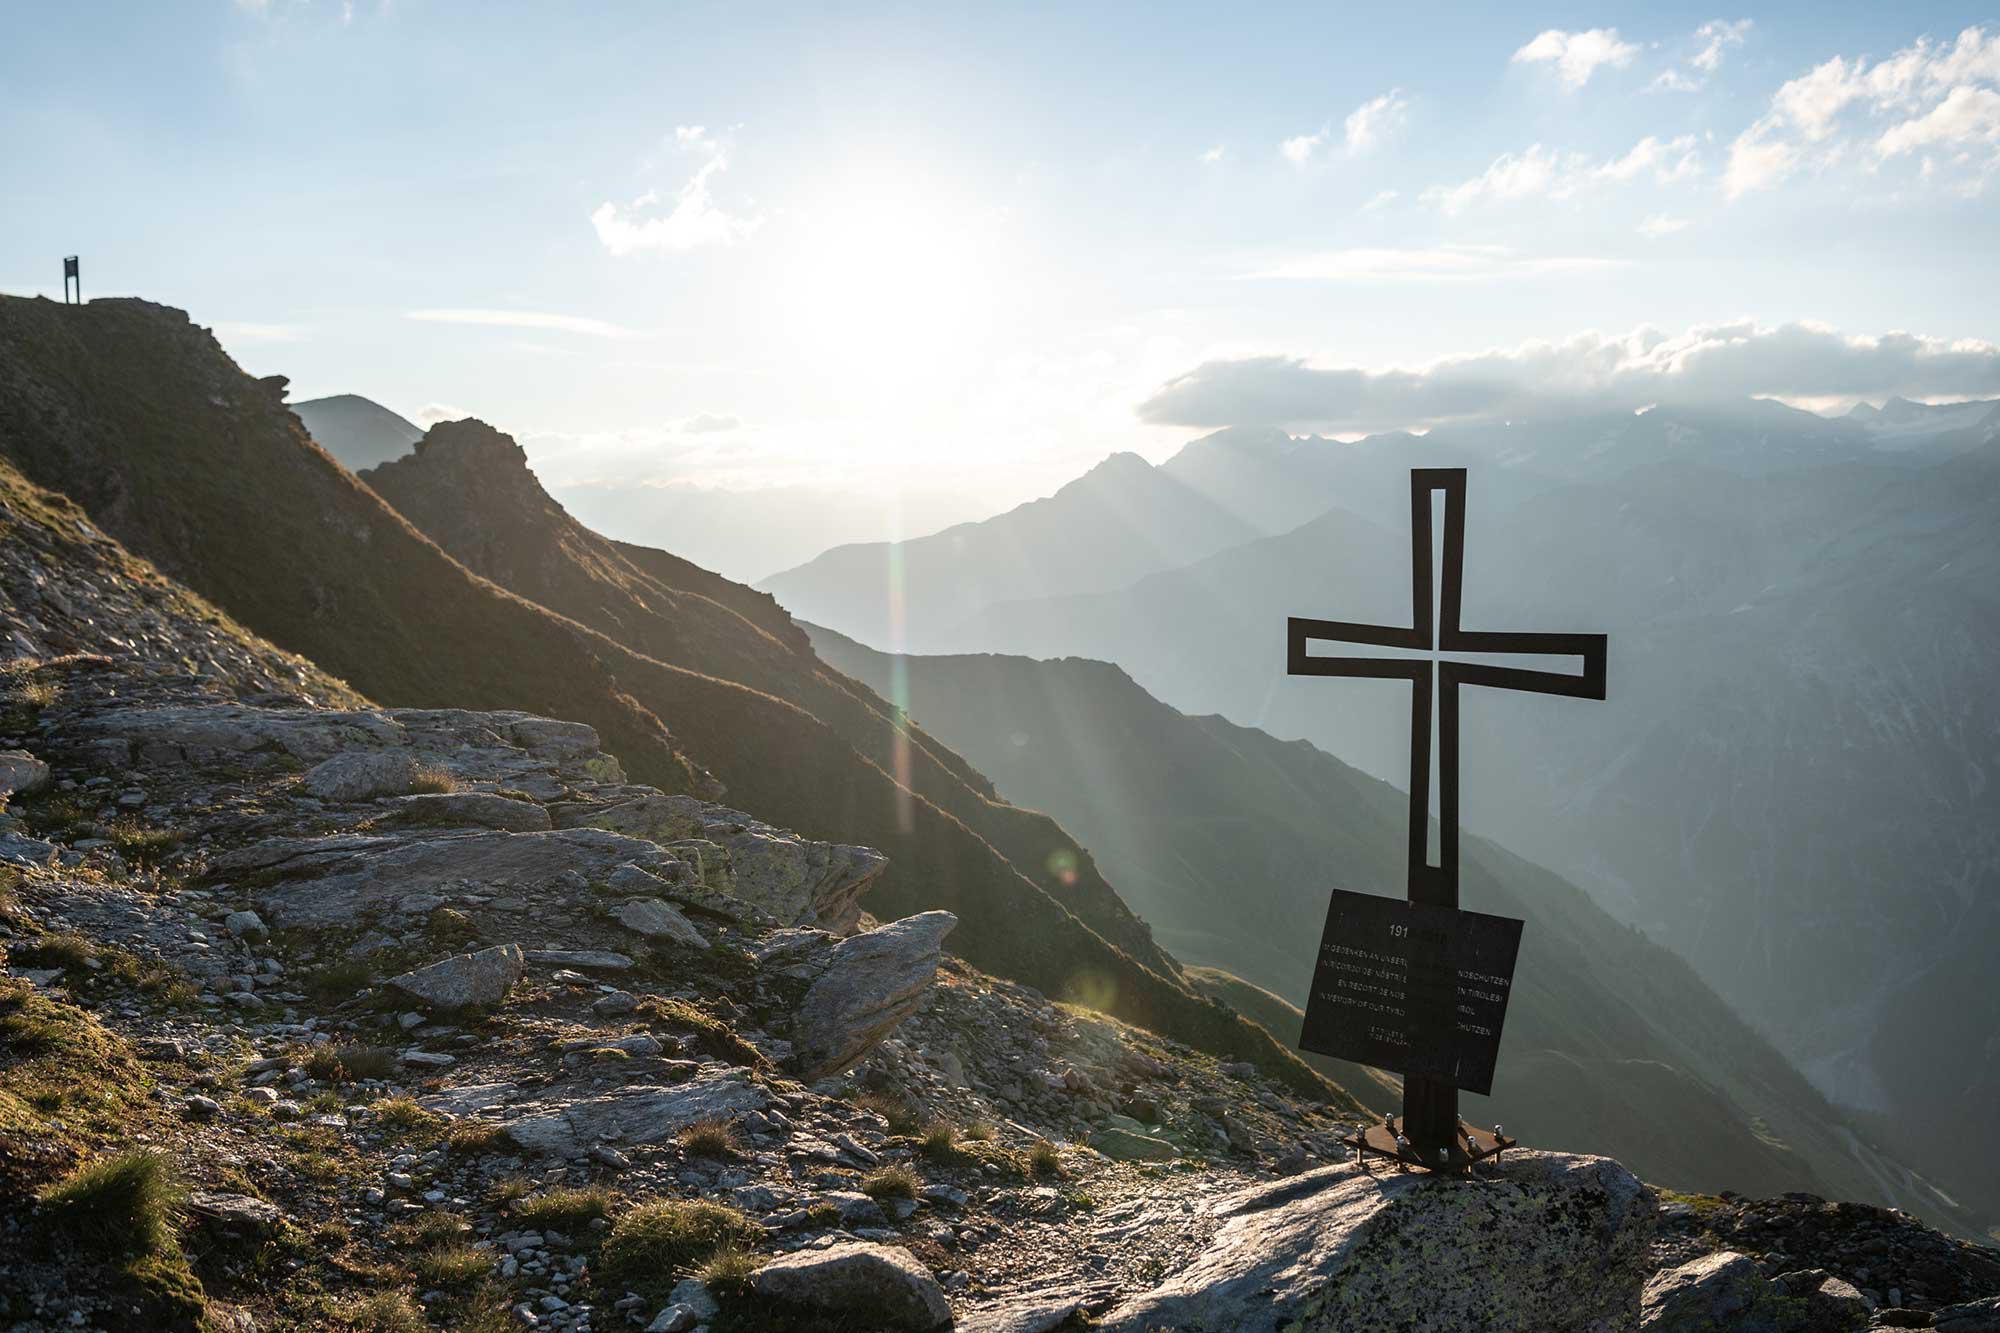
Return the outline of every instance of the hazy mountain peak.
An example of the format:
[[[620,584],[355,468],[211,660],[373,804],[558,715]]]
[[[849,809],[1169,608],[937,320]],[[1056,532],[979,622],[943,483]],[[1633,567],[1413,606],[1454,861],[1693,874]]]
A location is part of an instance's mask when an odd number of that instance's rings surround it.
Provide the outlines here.
[[[311,437],[351,471],[357,472],[404,455],[424,434],[423,429],[377,402],[349,392],[291,404],[292,412],[297,415]]]

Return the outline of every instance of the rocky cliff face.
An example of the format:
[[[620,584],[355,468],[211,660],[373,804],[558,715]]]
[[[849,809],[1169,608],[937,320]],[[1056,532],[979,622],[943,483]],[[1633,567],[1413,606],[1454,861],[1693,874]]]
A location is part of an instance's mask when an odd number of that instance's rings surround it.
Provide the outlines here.
[[[1523,1153],[1467,1182],[1367,1172],[1336,1142],[1352,1112],[1173,1041],[982,973],[943,953],[956,923],[942,912],[877,925],[866,915],[874,853],[805,838],[713,801],[634,783],[591,726],[506,709],[386,709],[254,637],[120,549],[68,506],[0,466],[0,614],[16,633],[0,663],[0,749],[19,754],[0,830],[0,1316],[14,1329],[458,1330],[1058,1329],[1102,1318],[1118,1329],[1518,1327],[1683,1329],[1687,1309],[1779,1311],[1795,1333],[1881,1324],[1979,1331],[1977,1300],[2000,1291],[1996,1260],[1895,1215],[1802,1201],[1668,1200],[1606,1160]]]

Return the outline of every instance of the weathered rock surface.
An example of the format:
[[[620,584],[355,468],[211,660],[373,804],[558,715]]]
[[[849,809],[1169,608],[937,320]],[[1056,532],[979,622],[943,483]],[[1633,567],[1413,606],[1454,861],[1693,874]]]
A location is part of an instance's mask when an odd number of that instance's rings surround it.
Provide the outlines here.
[[[35,794],[48,785],[50,778],[49,766],[25,750],[0,751],[0,804],[4,804],[10,796]]]
[[[882,1329],[932,1330],[951,1324],[951,1310],[939,1282],[905,1249],[862,1242],[848,1242],[785,1256],[760,1269],[753,1280],[756,1292],[767,1299],[823,1310],[832,1316],[863,1317]]]
[[[1720,1329],[1739,1330],[1743,1333],[1781,1333],[1782,1299],[1749,1256],[1729,1251],[1720,1251],[1658,1273],[1646,1283],[1641,1300],[1641,1328],[1647,1333],[1700,1333]]]
[[[935,977],[944,937],[958,924],[950,912],[934,911],[915,915],[840,942],[834,949],[825,971],[814,981],[800,1007],[793,1038],[801,1077],[809,1081],[840,1071],[856,1061],[920,1006]]]
[[[1088,1146],[1117,1161],[1153,1161],[1170,1159],[1179,1156],[1179,1150],[1165,1140],[1116,1126],[1107,1126],[1091,1136]]]
[[[1347,1333],[1376,1329],[1531,1329],[1541,1333],[1609,1333],[1636,1328],[1656,1203],[1653,1193],[1618,1163],[1602,1158],[1523,1152],[1474,1180],[1450,1180],[1418,1174],[1368,1174],[1353,1166],[1328,1168],[1243,1192],[1216,1206],[1224,1221],[1205,1252],[1158,1289],[1117,1306],[1103,1321],[1106,1330],[1193,1333]]]
[[[390,819],[397,823],[475,826],[515,832],[547,831],[553,827],[549,813],[543,805],[486,792],[437,792],[402,797],[393,803]]]
[[[489,1007],[500,1003],[525,973],[525,959],[519,945],[507,944],[448,958],[390,979],[386,984],[434,1008],[450,1010],[471,1007]]]
[[[336,754],[310,769],[301,780],[302,790],[319,799],[337,802],[355,802],[381,796],[399,796],[411,792],[419,776],[420,764],[406,749],[375,751],[356,750]]]
[[[660,899],[631,899],[619,904],[613,913],[617,920],[629,929],[650,938],[664,939],[692,948],[707,949],[710,943],[693,924],[676,908]]]
[[[480,1114],[499,1123],[510,1140],[526,1151],[573,1158],[602,1143],[649,1144],[664,1142],[697,1121],[716,1119],[730,1121],[767,1105],[767,1095],[740,1072],[721,1065],[705,1065],[685,1082],[666,1086],[632,1085],[595,1095],[571,1093],[557,1097],[537,1098],[509,1085],[473,1085],[448,1090],[425,1099],[428,1108],[455,1115]]]
[[[838,932],[852,930],[860,915],[859,897],[887,867],[888,857],[871,848],[805,840],[765,825],[729,837],[726,842],[735,871],[734,893],[789,925],[813,925]]]

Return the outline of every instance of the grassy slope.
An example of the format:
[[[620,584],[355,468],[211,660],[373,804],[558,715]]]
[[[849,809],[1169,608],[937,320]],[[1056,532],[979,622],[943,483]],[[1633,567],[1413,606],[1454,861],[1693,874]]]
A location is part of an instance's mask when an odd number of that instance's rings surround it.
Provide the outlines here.
[[[962,917],[952,944],[974,964],[1058,995],[1090,995],[1119,1016],[1219,1054],[1251,1059],[1300,1087],[1325,1086],[1265,1033],[1103,941],[955,817],[905,790],[819,719],[777,696],[652,659],[479,578],[451,559],[315,445],[270,389],[245,375],[180,312],[138,301],[99,301],[80,307],[0,297],[0,451],[35,482],[73,497],[109,532],[264,636],[315,661],[387,704],[525,709],[590,722],[637,779],[670,789],[699,789],[705,765],[751,810],[813,836],[869,843],[891,856],[892,870],[871,903],[880,912],[944,906]]]
[[[1190,718],[1150,697],[1115,665],[1073,658],[1048,661],[988,654],[903,659],[910,714],[989,773],[1007,796],[1050,810],[1088,841],[1133,902],[1180,957],[1226,969],[1189,978],[1292,1043],[1299,1013],[1283,996],[1304,999],[1330,885],[1379,891],[1401,884],[1403,794],[1302,742],[1284,742],[1214,717]],[[1806,1189],[1897,1203],[1955,1225],[1926,1190],[1879,1185],[1895,1166],[1850,1142],[1850,1124],[1678,958],[1606,915],[1576,886],[1479,838],[1464,843],[1463,898],[1468,907],[1527,919],[1494,1100],[1465,1097],[1467,1116],[1497,1116],[1534,1142],[1613,1153],[1663,1183],[1754,1191]],[[824,657],[867,682],[890,678],[889,658],[817,627],[813,639]],[[1330,1062],[1316,1066],[1372,1105],[1380,1096],[1350,1069]]]

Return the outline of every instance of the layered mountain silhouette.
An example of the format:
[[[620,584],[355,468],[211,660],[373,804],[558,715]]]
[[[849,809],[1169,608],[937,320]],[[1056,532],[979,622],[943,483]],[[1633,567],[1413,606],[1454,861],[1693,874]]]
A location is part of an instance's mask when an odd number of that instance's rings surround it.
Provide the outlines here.
[[[805,620],[837,626],[867,642],[926,650],[944,645],[956,624],[996,603],[1050,594],[1114,589],[1153,571],[1171,568],[1258,536],[1260,529],[1131,453],[1119,452],[1051,495],[981,522],[961,524],[913,541],[842,546],[758,584]]]
[[[574,567],[538,571],[545,596],[576,594],[575,620],[469,570],[314,444],[281,400],[283,381],[250,379],[182,312],[136,300],[98,300],[82,306],[0,297],[0,452],[34,482],[77,500],[106,531],[268,638],[301,653],[386,705],[523,709],[590,723],[635,779],[671,791],[720,791],[806,835],[879,847],[891,859],[869,902],[885,918],[943,906],[961,917],[952,946],[970,961],[1061,998],[1076,997],[1216,1055],[1252,1061],[1316,1095],[1340,1096],[1266,1033],[1191,989],[1098,874],[1089,856],[1051,820],[1004,806],[970,767],[851,682],[799,683],[787,692],[825,704],[827,718],[758,685],[710,673],[725,668],[777,688],[787,653],[801,678],[826,670],[755,594],[727,591],[660,553],[627,554],[560,525],[554,505],[518,536],[528,551],[514,577],[544,561]],[[585,623],[627,617],[621,632],[695,665],[663,660]],[[774,634],[703,590],[722,593],[781,632]]]
[[[1152,698],[1116,665],[1076,658],[1042,661],[997,654],[891,657],[814,626],[813,643],[828,662],[879,689],[902,688],[912,716],[992,777],[1004,798],[1051,812],[1088,844],[1127,899],[1180,958],[1221,969],[1193,969],[1197,983],[1295,1042],[1330,887],[1398,895],[1404,890],[1404,794],[1302,741],[1284,742],[1216,716],[1189,717]],[[1464,844],[1462,899],[1469,908],[1527,919],[1493,1100],[1466,1098],[1465,1114],[1521,1127],[1533,1138],[1645,1162],[1651,1178],[1706,1188],[1755,1177],[1760,1188],[1877,1197],[1969,1231],[1975,1219],[1878,1149],[1675,956],[1608,915],[1576,887],[1478,837]],[[1356,1067],[1324,1061],[1328,1074],[1379,1109],[1395,1109],[1395,1093]]]
[[[293,403],[292,408],[313,439],[350,471],[360,471],[406,454],[424,433],[423,429],[385,407],[359,395],[343,394]]]
[[[1837,1101],[1876,1117],[1882,1139],[2000,1214],[2000,1152],[1963,1153],[2000,1090],[2000,993],[1989,980],[2000,929],[2000,711],[1989,685],[1999,646],[2000,404],[1892,404],[1834,420],[1759,401],[1700,410],[1667,408],[1339,442],[1233,430],[1195,441],[1159,469],[1225,501],[1250,522],[1298,526],[1105,592],[1055,595],[995,605],[957,626],[953,647],[1113,660],[1167,704],[1308,740],[1373,774],[1401,783],[1407,760],[1407,688],[1285,676],[1284,623],[1288,615],[1407,624],[1409,466],[1470,467],[1465,620],[1469,628],[1610,632],[1610,700],[1588,708],[1497,691],[1472,691],[1464,713],[1464,816],[1467,826],[1559,871],[1682,956]]]

